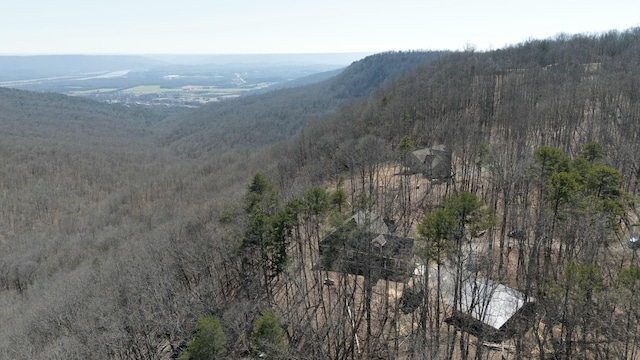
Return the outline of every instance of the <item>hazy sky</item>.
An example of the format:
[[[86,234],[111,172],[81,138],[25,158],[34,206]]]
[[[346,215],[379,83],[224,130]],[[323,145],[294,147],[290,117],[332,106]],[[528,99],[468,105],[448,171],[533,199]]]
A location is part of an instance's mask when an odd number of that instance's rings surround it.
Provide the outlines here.
[[[480,51],[518,43],[531,38],[542,39],[552,37],[560,33],[598,33],[612,29],[623,30],[640,25],[640,0],[601,0],[597,1],[549,0],[524,1],[512,0],[438,0],[321,0],[99,0],[4,0],[0,6],[0,54],[147,54],[151,53],[228,54],[348,52],[379,52],[393,50],[459,50],[470,44]]]

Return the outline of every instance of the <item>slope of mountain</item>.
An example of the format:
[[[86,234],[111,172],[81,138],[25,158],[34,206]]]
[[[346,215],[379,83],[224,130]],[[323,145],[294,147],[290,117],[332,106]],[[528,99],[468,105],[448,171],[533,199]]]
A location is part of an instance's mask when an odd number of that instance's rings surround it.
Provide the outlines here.
[[[377,266],[386,270],[395,263],[361,263],[362,284],[345,272],[323,272],[315,284],[319,287],[325,275],[330,288],[325,295],[296,296],[302,287],[295,280],[306,264],[304,257],[292,255],[289,280],[273,285],[294,287],[287,295],[287,304],[309,301],[328,307],[327,317],[313,325],[293,327],[294,344],[316,341],[326,346],[319,351],[304,352],[304,356],[350,358],[350,346],[343,336],[332,336],[334,329],[351,320],[346,316],[331,319],[331,314],[360,309],[354,317],[363,323],[356,333],[362,341],[360,358],[466,358],[500,358],[502,345],[523,358],[601,358],[604,351],[617,358],[626,358],[639,349],[638,342],[615,330],[623,326],[635,333],[639,327],[635,293],[640,282],[640,266],[636,252],[638,218],[640,109],[638,99],[640,29],[594,35],[561,36],[552,40],[533,40],[501,50],[484,53],[464,52],[444,56],[383,86],[372,95],[308,126],[286,147],[276,148],[267,158],[279,160],[265,172],[289,196],[318,183],[329,189],[341,188],[346,192],[343,203],[379,214],[397,227],[397,233],[420,238],[416,253],[419,264],[414,281],[404,284],[383,281],[366,274]],[[481,287],[500,283],[535,302],[535,310],[516,321],[515,330],[494,333],[490,326],[494,303]],[[435,143],[453,151],[450,180],[424,178],[410,173],[411,150],[431,147]],[[318,222],[333,229],[326,218],[318,221],[316,209],[322,202],[317,189],[312,188],[297,198],[304,203],[301,217],[310,236],[292,236],[291,244],[313,242]],[[304,323],[304,319],[277,302],[269,302],[286,324]],[[473,278],[475,295],[458,295],[452,290]],[[321,340],[303,334],[310,328],[327,335]],[[371,241],[371,257],[385,249]],[[360,256],[346,250],[345,263]],[[268,300],[270,286],[267,282],[263,295]],[[345,298],[354,305],[335,305]],[[357,286],[362,286],[356,297],[349,297]],[[341,255],[331,254],[328,261],[333,261]],[[486,341],[504,343],[496,347]],[[413,303],[415,308],[399,310]]]
[[[134,108],[121,105],[110,105],[53,93],[41,94],[14,89],[0,88],[0,102],[1,118],[0,127],[5,135],[16,135],[26,132],[38,137],[52,137],[74,135],[80,139],[90,135],[110,141],[124,137],[128,140],[142,133],[150,133],[154,125],[167,115],[166,111],[160,111],[140,107]]]
[[[176,358],[194,335],[199,318],[213,314],[220,318],[228,358],[249,358],[260,336],[256,322],[272,312],[283,331],[270,349],[282,358],[423,358],[492,357],[509,348],[523,357],[629,358],[638,351],[640,265],[634,252],[620,245],[637,224],[636,203],[640,165],[638,86],[640,30],[529,41],[509,48],[483,53],[389,53],[366,58],[322,83],[249,97],[170,116],[135,107],[113,106],[57,95],[0,89],[0,319],[0,359],[85,359]],[[450,315],[455,313],[434,280],[440,265],[407,283],[319,270],[318,242],[354,210],[374,210],[397,228],[385,241],[407,235],[416,236],[418,262],[437,261],[444,269],[456,258],[452,279],[463,275],[505,284],[536,300],[538,307],[527,323],[501,346],[488,346],[482,333],[473,335]],[[441,144],[452,150],[452,177],[439,183],[406,171],[410,149]],[[428,228],[417,229],[424,217]]]
[[[355,106],[345,107],[338,115],[307,130],[315,136],[306,138],[311,148],[318,148],[313,143],[320,142],[325,149],[340,149],[341,142],[350,143],[359,138],[374,135],[395,146],[404,135],[409,135],[417,147],[445,144],[458,153],[473,157],[479,143],[495,143],[507,153],[518,152],[544,145],[558,147],[568,154],[576,154],[583,143],[592,140],[601,142],[614,166],[634,179],[637,166],[631,155],[637,151],[638,122],[634,120],[638,113],[636,87],[638,79],[634,74],[638,63],[633,54],[638,48],[638,30],[631,30],[621,33],[609,33],[599,36],[578,35],[570,38],[564,37],[554,40],[534,40],[512,47],[485,53],[455,53],[424,65],[417,71],[403,75],[394,82],[377,90],[376,94]],[[329,159],[329,154],[321,154],[318,158]]]
[[[356,62],[334,77],[320,83],[275,91],[230,101],[206,105],[188,114],[182,114],[167,121],[169,125],[163,142],[194,155],[202,151],[219,151],[220,149],[262,146],[286,139],[297,132],[309,119],[329,114],[348,101],[366,96],[371,93],[386,81],[391,81],[402,74],[436,59],[445,52],[399,52],[373,55]]]
[[[173,120],[163,120],[165,114],[142,108],[110,105],[54,94],[40,94],[0,88],[0,116],[2,165],[0,169],[0,247],[0,310],[4,325],[0,334],[0,358],[48,359],[55,354],[68,358],[137,358],[177,353],[195,318],[191,315],[212,311],[219,288],[214,277],[217,270],[202,278],[202,266],[232,264],[227,261],[233,252],[233,241],[218,241],[226,230],[211,228],[220,210],[236,201],[243,192],[249,168],[256,168],[252,160],[201,148],[216,143],[209,140],[191,145],[202,155],[193,161],[174,143],[172,149],[159,146],[157,138]],[[311,108],[320,113],[327,112],[315,104],[309,89],[309,95],[300,99],[302,109]],[[248,105],[259,99],[265,107],[272,93],[243,102]],[[247,143],[246,149],[266,144],[271,140],[258,138],[257,144]],[[252,133],[248,125],[239,124],[236,131]],[[251,110],[254,117],[264,113],[256,106]],[[235,284],[224,291],[234,297]],[[197,301],[190,289],[197,286]],[[293,134],[287,123],[280,127]],[[295,95],[295,91],[284,90],[284,95]],[[309,117],[298,108],[295,114]],[[272,107],[288,112],[278,104]],[[209,129],[216,125],[204,123]]]

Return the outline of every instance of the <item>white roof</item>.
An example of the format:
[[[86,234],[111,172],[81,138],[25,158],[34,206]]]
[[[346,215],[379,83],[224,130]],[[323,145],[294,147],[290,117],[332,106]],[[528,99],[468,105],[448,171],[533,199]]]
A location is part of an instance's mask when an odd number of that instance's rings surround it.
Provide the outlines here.
[[[517,311],[525,305],[525,295],[518,291],[488,279],[482,278],[475,278],[464,282],[461,291],[461,296],[458,310],[496,329],[500,329]],[[450,298],[449,305],[453,306],[453,298]],[[535,301],[530,298],[529,302]]]

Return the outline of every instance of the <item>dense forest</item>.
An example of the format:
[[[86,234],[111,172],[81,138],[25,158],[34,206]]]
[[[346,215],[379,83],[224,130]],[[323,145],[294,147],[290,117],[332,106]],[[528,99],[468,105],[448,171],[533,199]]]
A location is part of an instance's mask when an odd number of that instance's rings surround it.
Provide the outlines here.
[[[553,39],[529,41],[496,51],[383,53],[360,60],[332,78],[322,82],[169,113],[160,110],[110,105],[58,95],[0,89],[0,319],[0,357],[15,359],[197,359],[222,358],[325,359],[634,359],[640,357],[640,265],[632,238],[638,238],[639,120],[640,29],[594,35],[560,35]],[[433,175],[418,167],[413,151],[430,148],[447,150],[447,174]],[[497,323],[494,317],[496,296],[517,298],[516,315]]]

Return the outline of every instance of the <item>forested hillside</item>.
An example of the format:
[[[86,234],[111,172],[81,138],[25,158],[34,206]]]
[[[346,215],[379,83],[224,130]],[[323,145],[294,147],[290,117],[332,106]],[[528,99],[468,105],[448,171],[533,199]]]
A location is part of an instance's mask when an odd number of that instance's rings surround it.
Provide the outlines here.
[[[316,84],[280,90],[230,101],[206,105],[186,115],[181,115],[168,119],[167,134],[162,137],[163,144],[169,145],[184,153],[188,152],[192,156],[197,156],[202,153],[226,151],[230,148],[242,149],[260,147],[290,138],[310,119],[333,113],[337,108],[351,100],[367,96],[385,81],[390,81],[420,65],[436,59],[446,53],[442,52],[400,52],[373,55],[356,62],[339,74],[330,79]]]
[[[452,358],[634,358],[638,356],[638,313],[634,306],[638,269],[637,256],[627,241],[638,234],[637,189],[640,124],[636,90],[640,32],[636,29],[621,33],[610,33],[599,36],[561,36],[553,40],[533,40],[513,47],[487,53],[461,52],[434,61],[380,89],[374,96],[341,109],[337,116],[319,121],[304,129],[295,142],[276,156],[280,161],[271,178],[285,189],[298,189],[297,179],[306,178],[326,184],[342,184],[354,209],[372,211],[393,220],[399,232],[419,239],[416,254],[426,273],[401,286],[410,295],[395,298],[386,294],[391,284],[367,290],[366,277],[359,304],[364,328],[358,334],[365,337],[364,357]],[[474,334],[476,323],[456,322],[456,315],[469,305],[463,289],[472,280],[503,284],[522,293],[521,301],[535,301],[535,312],[526,324],[510,335],[501,332],[499,351],[482,343],[496,338],[484,330]],[[411,150],[442,144],[453,151],[452,177],[445,183],[413,176],[406,171]],[[350,358],[358,346],[334,339],[327,331],[325,339],[331,356]],[[475,298],[475,312],[490,316],[491,300]],[[408,302],[413,302],[410,319],[402,311]],[[349,294],[349,286],[340,286],[341,294]],[[396,176],[388,177],[390,164]],[[283,316],[292,316],[283,309]]]
[[[104,104],[53,94],[39,94],[0,88],[1,147],[3,156],[0,184],[2,190],[0,225],[0,297],[3,325],[0,336],[0,358],[166,358],[180,353],[199,317],[230,305],[217,300],[220,269],[235,274],[234,238],[219,227],[216,220],[223,209],[233,209],[245,192],[246,182],[258,167],[251,150],[265,146],[269,140],[256,137],[257,143],[243,142],[241,154],[222,142],[227,134],[214,129],[239,118],[225,118],[222,111],[214,108],[207,121],[198,123],[198,110],[186,116],[178,110],[164,111]],[[167,133],[180,133],[184,122],[201,126],[185,129],[187,133],[213,131],[215,135],[189,145],[193,151],[187,151],[173,143],[167,147]],[[229,102],[242,115],[236,128],[251,131],[246,123],[252,124],[261,112],[243,103]],[[312,115],[286,107],[278,112],[288,120],[294,119],[298,126]],[[309,96],[291,101],[302,108],[313,107],[313,89],[299,88]],[[233,305],[236,284],[227,284],[228,303]],[[249,99],[268,106],[271,93]],[[429,60],[430,54],[414,54],[417,59]],[[280,124],[280,130],[293,134],[286,124]],[[199,155],[198,159],[190,160],[194,153]]]
[[[366,58],[326,82],[209,105],[193,111],[167,115],[138,108],[117,107],[61,96],[0,89],[0,148],[3,158],[0,183],[0,358],[22,359],[83,358],[145,359],[196,358],[369,359],[374,358],[435,359],[446,358],[507,359],[537,358],[632,359],[638,357],[640,263],[627,239],[636,235],[640,109],[638,102],[640,29],[619,33],[561,36],[551,40],[535,40],[487,53],[388,53]],[[528,310],[498,330],[464,313],[492,315],[492,301],[465,293],[466,285],[479,283],[512,288]],[[424,176],[415,167],[412,151],[437,145],[450,150],[451,172],[446,176]],[[353,239],[361,241],[354,249],[346,249]],[[408,249],[411,268],[403,268]]]

